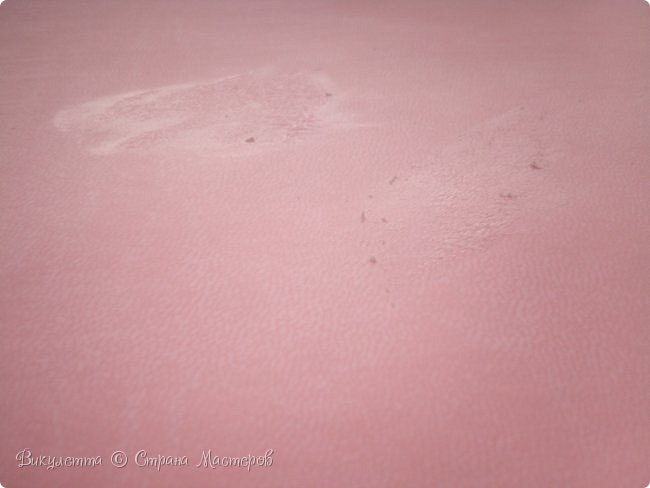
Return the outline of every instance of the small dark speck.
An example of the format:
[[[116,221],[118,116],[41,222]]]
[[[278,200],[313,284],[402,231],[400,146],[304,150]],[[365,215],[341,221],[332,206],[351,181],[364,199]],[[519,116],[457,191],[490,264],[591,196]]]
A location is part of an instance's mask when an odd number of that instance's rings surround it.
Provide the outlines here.
[[[398,177],[396,176],[394,176],[389,182],[390,186],[391,185],[397,181]]]
[[[371,256],[368,261],[369,263],[374,265],[375,263],[376,265],[377,261],[375,257],[373,256]]]
[[[366,220],[365,211],[362,211],[360,219],[361,221],[361,223],[365,223]]]
[[[369,195],[368,196],[369,199],[373,199],[374,197],[375,196],[371,194]]]
[[[325,96],[327,97],[331,97],[332,95],[333,94],[329,92],[325,92]]]
[[[535,170],[539,170],[542,169],[541,166],[538,165],[537,162],[533,161],[530,165],[530,168]]]
[[[499,193],[500,197],[508,200],[512,200],[516,199],[516,196],[514,194],[510,193]]]
[[[245,140],[246,143],[251,143],[255,142],[255,138],[254,137],[250,137]]]
[[[383,218],[381,219],[383,223],[387,223],[389,221],[385,218]]]

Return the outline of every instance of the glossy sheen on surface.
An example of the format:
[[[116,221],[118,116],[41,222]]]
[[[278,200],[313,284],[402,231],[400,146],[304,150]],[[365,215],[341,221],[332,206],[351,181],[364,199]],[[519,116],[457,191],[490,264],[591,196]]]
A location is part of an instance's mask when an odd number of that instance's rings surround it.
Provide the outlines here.
[[[105,2],[8,0],[0,8],[0,481],[5,487],[358,487],[641,488],[650,481],[650,10],[644,1],[286,2]],[[102,456],[102,467],[69,468],[19,467],[15,455],[27,447],[36,456]],[[272,467],[196,469],[208,449],[216,456],[260,456],[272,448]],[[188,467],[139,468],[132,457],[142,448],[151,456],[188,456]],[[123,470],[110,466],[111,452],[120,449],[132,458]]]

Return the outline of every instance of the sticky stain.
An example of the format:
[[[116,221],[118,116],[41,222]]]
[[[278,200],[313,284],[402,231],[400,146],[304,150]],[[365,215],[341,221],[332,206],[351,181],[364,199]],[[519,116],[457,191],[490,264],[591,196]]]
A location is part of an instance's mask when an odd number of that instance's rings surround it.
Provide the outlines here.
[[[285,72],[271,68],[263,68],[206,80],[195,80],[190,82],[123,92],[94,99],[61,109],[54,115],[53,124],[60,131],[76,141],[92,154],[106,155],[127,151],[166,153],[176,151],[227,156],[248,155],[254,152],[277,149],[280,144],[301,142],[320,132],[358,127],[358,123],[333,100],[324,96],[332,82],[324,73],[302,72]]]
[[[368,261],[371,265],[375,265],[377,262],[376,258],[373,256],[371,256],[368,260]]]

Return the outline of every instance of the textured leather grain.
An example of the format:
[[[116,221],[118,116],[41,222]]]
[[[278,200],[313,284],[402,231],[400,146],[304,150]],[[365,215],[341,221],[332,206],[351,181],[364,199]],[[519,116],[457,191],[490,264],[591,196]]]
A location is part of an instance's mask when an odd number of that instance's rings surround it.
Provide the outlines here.
[[[361,487],[638,488],[650,481],[650,63],[650,8],[641,1],[293,2],[107,2],[7,0],[0,8],[0,480],[5,487]],[[35,464],[59,457],[101,457],[102,466],[22,466],[27,448]],[[187,466],[138,466],[159,457],[187,458]],[[111,466],[111,454],[120,449],[130,457],[124,469]],[[234,466],[231,458],[256,457],[254,467]]]

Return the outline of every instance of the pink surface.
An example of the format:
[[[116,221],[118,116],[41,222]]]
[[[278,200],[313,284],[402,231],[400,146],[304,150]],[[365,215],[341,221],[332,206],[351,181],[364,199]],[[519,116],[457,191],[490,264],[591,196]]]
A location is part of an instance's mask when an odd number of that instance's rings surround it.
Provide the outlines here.
[[[589,487],[642,488],[650,476],[650,7],[639,1],[291,2],[108,2],[8,0],[0,8],[0,372],[0,483],[7,488],[55,486],[82,487]],[[101,456],[101,467],[18,466],[17,453],[27,448],[36,456]],[[204,450],[223,457],[260,456],[272,448],[272,466],[197,468]],[[189,466],[139,467],[133,457],[142,448],[151,456],[187,456]],[[117,470],[109,460],[116,449],[129,454],[129,465]]]

